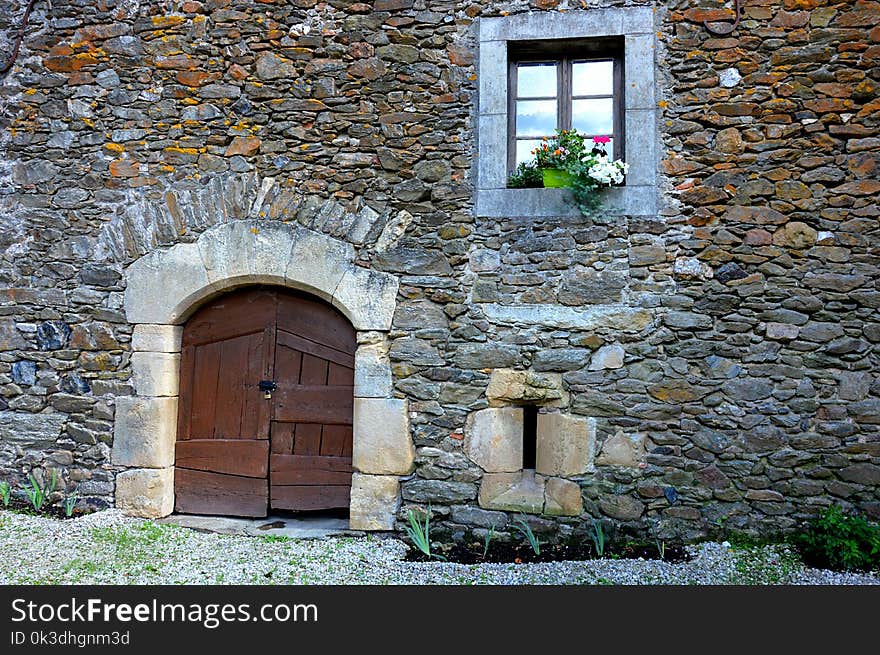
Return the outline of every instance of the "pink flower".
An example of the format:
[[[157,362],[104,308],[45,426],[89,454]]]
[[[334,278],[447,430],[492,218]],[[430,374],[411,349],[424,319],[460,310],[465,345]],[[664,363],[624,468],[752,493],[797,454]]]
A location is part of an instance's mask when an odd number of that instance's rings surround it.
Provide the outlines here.
[[[594,137],[593,138],[593,142],[599,144],[605,144],[609,143],[611,139],[610,138],[609,136],[596,136]]]

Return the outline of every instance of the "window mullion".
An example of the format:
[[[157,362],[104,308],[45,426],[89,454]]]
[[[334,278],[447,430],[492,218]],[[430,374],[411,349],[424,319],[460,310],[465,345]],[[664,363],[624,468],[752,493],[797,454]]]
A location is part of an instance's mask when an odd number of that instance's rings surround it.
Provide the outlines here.
[[[571,129],[571,119],[572,87],[571,60],[567,58],[563,58],[559,64],[561,70],[560,77],[558,95],[559,129],[566,130]]]
[[[516,169],[516,148],[517,150],[516,137],[517,128],[516,121],[516,112],[518,92],[518,86],[517,63],[511,60],[508,65],[508,149],[507,166],[509,174]]]

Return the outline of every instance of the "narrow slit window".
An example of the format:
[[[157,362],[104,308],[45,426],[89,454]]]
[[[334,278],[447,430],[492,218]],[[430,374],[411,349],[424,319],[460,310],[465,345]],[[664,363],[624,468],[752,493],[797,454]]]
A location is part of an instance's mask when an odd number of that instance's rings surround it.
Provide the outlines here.
[[[525,406],[523,409],[523,460],[522,469],[536,469],[537,444],[537,426],[538,408],[534,406]]]

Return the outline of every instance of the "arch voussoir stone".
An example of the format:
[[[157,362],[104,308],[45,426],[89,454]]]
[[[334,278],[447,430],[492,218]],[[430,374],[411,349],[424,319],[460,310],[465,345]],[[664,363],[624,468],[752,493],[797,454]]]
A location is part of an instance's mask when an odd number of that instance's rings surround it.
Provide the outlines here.
[[[115,463],[134,467],[120,474],[116,505],[135,515],[154,516],[170,513],[173,508],[174,451],[179,380],[175,372],[179,363],[181,324],[205,301],[225,291],[252,284],[269,284],[308,292],[332,304],[347,317],[359,334],[360,356],[355,359],[355,396],[368,405],[385,407],[388,420],[378,420],[368,412],[355,412],[355,447],[363,461],[383,461],[394,454],[395,468],[369,473],[406,473],[411,469],[413,453],[409,435],[406,401],[392,400],[391,370],[387,350],[387,334],[392,324],[399,284],[397,276],[356,266],[356,251],[351,244],[294,223],[260,220],[239,220],[220,223],[202,233],[196,241],[158,249],[134,261],[125,271],[126,287],[124,302],[127,320],[135,325],[132,345],[135,374],[133,378],[135,397],[118,402],[113,451]],[[399,500],[399,482],[395,475],[364,474],[361,470],[352,490],[350,521],[352,529],[390,529]],[[388,441],[381,438],[386,423],[403,426],[396,442],[387,446],[393,452],[367,452]],[[381,494],[374,489],[380,480]],[[143,425],[145,416],[154,419]]]

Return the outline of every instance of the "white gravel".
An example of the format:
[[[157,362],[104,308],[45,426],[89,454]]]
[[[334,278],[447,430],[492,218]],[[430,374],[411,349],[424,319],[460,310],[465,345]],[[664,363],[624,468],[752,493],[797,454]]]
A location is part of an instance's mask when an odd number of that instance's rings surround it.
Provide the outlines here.
[[[114,509],[64,521],[0,511],[0,551],[7,555],[0,560],[0,584],[493,584],[787,584],[880,585],[880,575],[846,574],[805,568],[785,547],[736,549],[725,543],[706,543],[691,547],[692,560],[678,565],[655,560],[602,560],[532,564],[496,564],[464,565],[438,562],[416,563],[403,561],[408,546],[396,539],[371,537],[316,540],[286,540],[277,538],[221,535],[126,517]]]

